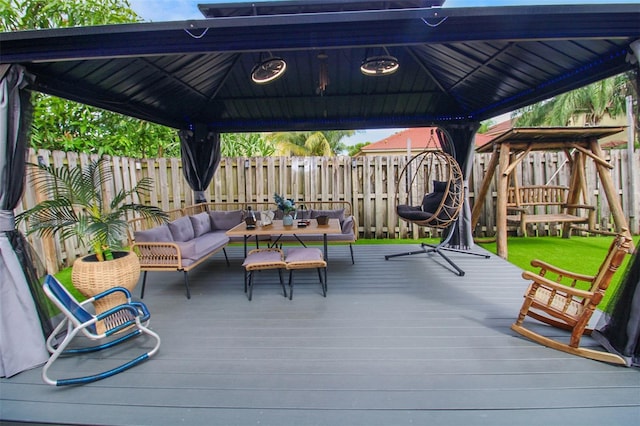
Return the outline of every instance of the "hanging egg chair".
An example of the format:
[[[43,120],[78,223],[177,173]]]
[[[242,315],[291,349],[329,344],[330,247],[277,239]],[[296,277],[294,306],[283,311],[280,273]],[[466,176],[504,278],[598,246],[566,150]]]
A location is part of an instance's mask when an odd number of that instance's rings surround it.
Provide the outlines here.
[[[455,157],[455,149],[448,133],[441,129],[436,129],[439,145],[434,138],[434,129],[424,150],[410,159],[403,168],[396,182],[396,212],[400,219],[414,225],[438,229],[443,231],[443,236],[439,244],[435,245],[422,243],[419,251],[414,251],[389,255],[385,255],[385,260],[395,257],[427,253],[437,253],[456,270],[458,275],[463,276],[465,272],[443,253],[444,250],[468,253],[460,250],[445,248],[451,239],[465,199],[463,173]]]

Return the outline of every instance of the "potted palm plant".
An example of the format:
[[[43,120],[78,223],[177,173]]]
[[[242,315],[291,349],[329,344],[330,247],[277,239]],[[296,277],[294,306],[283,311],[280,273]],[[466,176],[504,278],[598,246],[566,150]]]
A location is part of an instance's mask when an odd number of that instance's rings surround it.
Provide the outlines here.
[[[42,237],[58,234],[63,241],[75,236],[82,244],[91,249],[92,253],[76,260],[73,265],[72,274],[73,285],[84,295],[90,297],[115,285],[133,289],[137,283],[140,272],[140,266],[136,253],[122,249],[122,242],[125,238],[127,229],[126,212],[134,212],[158,223],[167,222],[168,215],[158,207],[127,202],[134,194],[141,196],[150,190],[152,182],[150,178],[143,178],[131,189],[118,191],[110,201],[106,199],[105,187],[113,178],[113,173],[106,163],[106,159],[102,158],[83,167],[55,167],[42,164],[30,164],[32,184],[45,196],[46,200],[23,212],[16,217],[18,223],[25,221],[27,229],[27,235],[36,234]],[[112,299],[105,298],[104,306],[95,308],[103,311],[117,303],[117,297],[108,296]]]

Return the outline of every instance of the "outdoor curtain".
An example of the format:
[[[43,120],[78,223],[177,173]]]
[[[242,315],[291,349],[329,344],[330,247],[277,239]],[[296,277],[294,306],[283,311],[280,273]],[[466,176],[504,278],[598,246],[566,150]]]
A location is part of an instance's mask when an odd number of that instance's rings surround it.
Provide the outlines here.
[[[457,227],[448,245],[448,246],[456,249],[467,250],[473,247],[473,230],[471,226],[471,209],[469,203],[469,178],[473,164],[473,158],[475,150],[475,135],[479,127],[479,123],[470,123],[472,124],[452,125],[454,124],[441,126],[444,134],[450,139],[451,148],[446,148],[448,144],[443,144],[442,135],[438,133],[441,145],[446,152],[454,156],[460,166],[463,176],[465,196],[464,202],[458,220],[451,225]]]
[[[194,191],[195,203],[201,203],[206,202],[205,191],[209,185],[220,161],[220,133],[209,131],[205,125],[198,124],[187,130],[180,130],[179,135],[181,142],[181,147],[183,174],[190,187]]]
[[[640,367],[640,249],[636,248],[635,252],[628,266],[620,286],[609,305],[614,307],[609,315],[603,315],[591,336],[601,344],[610,352],[618,354],[625,359],[627,366]]]
[[[0,377],[10,377],[20,372],[41,365],[48,360],[44,334],[48,328],[46,314],[42,311],[38,312],[34,298],[42,297],[42,292],[37,278],[30,249],[24,237],[15,227],[14,209],[22,196],[25,174],[25,160],[27,152],[31,105],[29,99],[30,93],[23,89],[27,84],[27,77],[22,67],[4,65],[0,66],[0,263]]]

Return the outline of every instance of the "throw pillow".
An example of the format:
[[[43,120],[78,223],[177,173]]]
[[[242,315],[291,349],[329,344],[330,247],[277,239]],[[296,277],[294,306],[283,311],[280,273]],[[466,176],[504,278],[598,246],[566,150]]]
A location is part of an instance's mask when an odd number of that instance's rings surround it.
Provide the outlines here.
[[[434,180],[433,183],[433,188],[434,186],[433,192],[442,193],[446,191],[447,187],[447,181],[440,181]]]
[[[343,209],[323,210],[318,210],[312,209],[311,211],[310,218],[313,219],[318,217],[319,216],[325,215],[329,217],[330,218],[336,218],[343,222],[344,218],[344,207]]]
[[[422,210],[425,212],[435,213],[442,201],[445,192],[434,192],[424,196],[422,204]]]
[[[211,220],[209,215],[206,211],[189,217],[191,221],[194,231],[194,236],[198,237],[211,231]]]
[[[353,233],[354,229],[354,216],[350,216],[344,220],[341,224],[342,235],[343,234],[349,234]]]
[[[208,211],[211,219],[211,226],[213,230],[228,230],[232,228],[240,223],[244,220],[244,214],[243,210],[236,210],[232,211]]]
[[[189,216],[184,216],[173,221],[168,224],[170,230],[173,237],[174,241],[188,241],[194,238],[194,230],[190,220]]]
[[[167,224],[162,224],[148,230],[138,231],[134,231],[134,237],[136,242],[172,242],[173,238]]]

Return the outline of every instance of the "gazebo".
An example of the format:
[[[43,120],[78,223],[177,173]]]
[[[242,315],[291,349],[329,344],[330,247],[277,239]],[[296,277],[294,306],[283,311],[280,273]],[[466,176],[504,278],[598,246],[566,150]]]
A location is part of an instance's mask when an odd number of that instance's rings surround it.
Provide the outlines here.
[[[472,227],[476,225],[491,182],[497,172],[496,238],[498,255],[504,258],[508,256],[507,247],[507,201],[510,181],[517,194],[518,188],[518,178],[515,174],[516,167],[531,151],[561,151],[565,153],[571,171],[567,197],[565,201],[568,206],[579,205],[582,197],[586,197],[586,188],[585,163],[587,159],[593,160],[605,195],[611,210],[617,233],[625,229],[629,232],[627,222],[609,172],[612,167],[606,160],[606,156],[599,143],[598,139],[624,131],[624,127],[554,127],[550,128],[513,128],[491,140],[476,151],[486,153],[493,152],[472,212]],[[540,215],[539,220],[558,221],[563,222],[563,235],[569,237],[572,221],[576,219],[575,209],[569,208],[564,218],[559,215]],[[589,232],[597,232],[594,228]]]
[[[456,157],[466,180],[471,170],[475,135],[481,121],[635,68],[640,52],[640,9],[634,4],[621,4],[456,8],[442,8],[444,0],[315,0],[311,1],[257,2],[199,5],[206,19],[0,33],[0,73],[4,101],[0,164],[0,281],[3,293],[1,312],[9,312],[4,305],[29,305],[29,292],[15,252],[23,252],[21,235],[15,227],[13,210],[20,198],[24,179],[24,154],[27,144],[29,91],[38,91],[180,129],[185,177],[199,199],[213,177],[220,152],[220,133],[233,132],[415,127],[440,126],[453,137]],[[24,341],[31,335],[35,356],[20,355],[17,365],[0,364],[0,375],[11,374],[47,359],[35,313],[26,310],[17,318],[0,320],[0,334]],[[460,246],[472,246],[470,209],[465,205],[458,232]],[[27,325],[24,332],[12,326],[17,322]],[[5,345],[0,356],[5,360]]]

